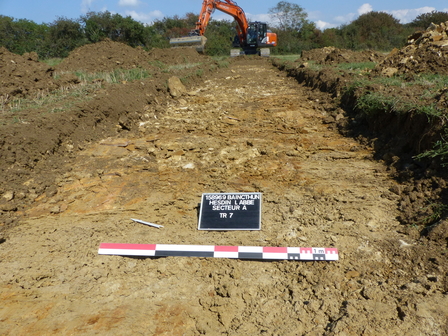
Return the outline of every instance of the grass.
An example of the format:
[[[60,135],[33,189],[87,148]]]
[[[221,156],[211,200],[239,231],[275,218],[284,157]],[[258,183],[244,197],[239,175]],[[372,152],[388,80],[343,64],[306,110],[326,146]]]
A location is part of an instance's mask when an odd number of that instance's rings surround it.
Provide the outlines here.
[[[443,218],[448,212],[448,205],[441,203],[431,203],[425,208],[421,210],[426,211],[430,213],[431,214],[424,218],[418,223],[415,224],[433,225],[436,222]]]
[[[42,60],[42,62],[52,67],[53,67],[59,64],[63,61],[63,58],[52,58],[48,59]]]
[[[292,55],[272,55],[271,53],[270,57],[277,58],[278,58],[285,61],[295,61],[301,57],[301,56],[296,54]]]
[[[150,77],[150,74],[147,70],[139,68],[135,68],[133,69],[116,69],[111,72],[105,72],[91,73],[83,72],[79,71],[75,73],[81,82],[104,81],[104,82],[113,84],[139,80]]]
[[[444,167],[448,166],[448,142],[445,138],[448,137],[448,131],[446,127],[445,128],[445,137],[443,137],[434,144],[433,149],[427,151],[415,156],[415,159],[420,160],[425,158],[429,158],[433,159],[436,158],[440,158],[441,162],[441,166]]]
[[[386,111],[400,113],[412,112],[426,114],[429,118],[436,117],[443,117],[444,111],[438,109],[435,104],[427,104],[424,100],[433,100],[440,90],[448,86],[448,76],[433,74],[423,74],[415,77],[413,81],[401,76],[389,77],[359,78],[354,81],[347,87],[346,92],[350,93],[356,90],[365,90],[357,100],[356,108],[366,114],[372,114],[381,111]],[[421,93],[413,99],[393,94],[394,87],[405,88],[417,87]],[[376,87],[381,87],[386,90],[383,92],[376,91]],[[391,89],[387,93],[387,88]]]
[[[438,120],[442,126],[442,134],[445,133],[440,139],[434,143],[433,148],[414,157],[415,159],[420,160],[426,158],[434,159],[439,157],[442,167],[448,166],[448,122],[447,111],[440,107],[436,106],[437,97],[442,91],[448,87],[448,76],[444,75],[429,73],[416,75],[409,79],[403,76],[386,77],[362,78],[353,81],[347,88],[348,93],[361,90],[355,106],[360,112],[367,115],[371,115],[383,111],[387,111],[397,113],[417,113],[426,115],[429,120]],[[401,96],[393,93],[394,87],[403,88],[410,88],[415,87],[415,92],[419,92],[418,96],[414,97]],[[383,92],[375,91],[378,86],[386,88]],[[388,93],[387,88],[391,88]]]
[[[180,64],[168,66],[165,68],[165,72],[168,72],[181,70],[188,69],[200,66],[203,63],[184,63]]]
[[[61,87],[53,92],[43,91],[38,92],[33,98],[18,98],[6,96],[0,96],[0,124],[21,123],[25,123],[26,121],[23,116],[23,112],[33,110],[43,109],[46,108],[46,112],[42,113],[55,113],[62,112],[70,108],[77,103],[81,101],[85,101],[90,99],[92,93],[101,87],[101,83],[89,83],[85,82],[80,84]]]
[[[74,104],[91,99],[92,93],[102,87],[104,83],[115,84],[124,83],[147,78],[152,76],[148,70],[139,68],[132,69],[116,69],[110,72],[104,72],[90,73],[83,71],[78,71],[74,73],[78,78],[80,83],[75,85],[73,84],[62,87],[52,92],[46,91],[40,91],[34,97],[22,98],[11,97],[7,95],[0,97],[0,124],[23,123],[27,121],[23,118],[24,112],[31,109],[37,109],[46,108],[46,113],[59,113],[71,108]],[[176,71],[198,67],[202,63],[188,63],[170,66],[159,61],[155,61],[151,64],[156,66],[167,72]],[[184,78],[184,81],[188,81],[189,76],[203,76],[203,69],[196,69],[193,73]],[[50,59],[45,61],[48,65],[55,65],[61,62],[63,59]],[[222,60],[217,62],[217,66],[223,67],[229,66],[227,61]],[[64,72],[56,72],[53,77],[57,79],[64,75]]]
[[[369,92],[357,98],[356,108],[366,115],[371,115],[381,111],[386,111],[398,113],[407,113],[412,112],[425,114],[429,117],[439,117],[443,114],[434,104],[426,105],[422,105],[405,97],[398,97],[384,94],[377,92]]]
[[[376,64],[375,62],[362,62],[360,63],[341,63],[337,64],[337,68],[341,70],[346,70],[346,71],[350,70],[353,71],[359,71],[359,70],[363,71],[367,70],[371,70],[375,68]]]
[[[448,75],[430,74],[421,74],[417,76],[410,80],[403,76],[385,77],[382,76],[369,79],[365,78],[359,79],[351,84],[360,87],[364,87],[369,85],[376,84],[382,85],[388,87],[405,87],[420,86],[428,88],[433,93],[438,90],[442,89],[448,86]],[[366,64],[364,63],[355,63],[356,64]],[[352,63],[346,65],[348,66],[352,65]],[[340,64],[338,67],[342,66]]]

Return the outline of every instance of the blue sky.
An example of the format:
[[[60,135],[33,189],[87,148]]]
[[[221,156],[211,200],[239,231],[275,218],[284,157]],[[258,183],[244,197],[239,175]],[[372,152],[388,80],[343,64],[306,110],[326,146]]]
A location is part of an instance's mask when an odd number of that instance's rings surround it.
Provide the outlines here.
[[[199,13],[203,0],[162,0],[158,1],[150,0],[0,0],[0,15],[10,16],[17,19],[28,19],[40,23],[50,23],[58,17],[63,17],[75,19],[90,11],[108,11],[126,16],[132,16],[135,20],[145,23],[150,23],[157,19],[177,15],[182,18],[187,12]],[[414,1],[410,0],[380,1],[371,1],[367,2],[350,0],[343,1],[317,0],[296,1],[292,0],[288,2],[299,4],[308,15],[308,19],[316,23],[317,27],[321,29],[336,27],[355,19],[360,15],[372,11],[383,11],[391,14],[403,24],[411,21],[420,14],[434,10],[441,11],[448,11],[448,1],[436,0]],[[268,10],[276,5],[281,0],[238,0],[238,5],[243,8],[249,20],[269,21]],[[216,10],[211,18],[231,20],[229,16]]]

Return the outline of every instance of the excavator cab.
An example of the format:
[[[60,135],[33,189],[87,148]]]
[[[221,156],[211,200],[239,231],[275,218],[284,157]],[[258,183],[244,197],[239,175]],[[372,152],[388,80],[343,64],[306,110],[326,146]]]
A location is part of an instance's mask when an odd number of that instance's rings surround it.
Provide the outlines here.
[[[256,22],[250,22],[249,25],[247,32],[247,45],[251,47],[258,47],[265,43],[266,38],[267,34],[267,27],[266,23]]]
[[[262,22],[250,22],[247,29],[247,33],[245,37],[245,41],[241,42],[237,35],[234,40],[233,47],[239,47],[243,48],[243,53],[247,55],[248,54],[258,54],[264,56],[269,56],[269,47],[277,46],[277,35],[273,33],[267,29],[267,24]],[[236,50],[234,53],[236,54]]]

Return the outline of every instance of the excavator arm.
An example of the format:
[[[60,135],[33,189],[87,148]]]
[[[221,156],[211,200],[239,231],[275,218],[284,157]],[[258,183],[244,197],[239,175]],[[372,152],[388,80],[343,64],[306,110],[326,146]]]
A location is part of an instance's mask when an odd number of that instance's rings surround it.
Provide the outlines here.
[[[215,9],[217,9],[233,17],[238,24],[237,29],[237,34],[240,41],[240,44],[244,44],[245,38],[249,25],[245,14],[242,8],[237,5],[234,1],[230,0],[221,1],[219,0],[204,0],[202,6],[198,22],[196,23],[196,27],[193,33],[198,36],[203,36],[204,34],[210,19]]]

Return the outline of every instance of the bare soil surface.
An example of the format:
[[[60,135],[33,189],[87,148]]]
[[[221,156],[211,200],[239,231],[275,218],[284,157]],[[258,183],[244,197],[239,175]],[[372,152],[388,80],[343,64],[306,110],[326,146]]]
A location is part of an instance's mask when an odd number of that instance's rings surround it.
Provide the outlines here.
[[[341,49],[333,47],[325,47],[318,49],[314,49],[307,51],[303,51],[300,60],[301,62],[312,61],[318,64],[322,64],[331,65],[343,63],[354,63],[375,62],[379,62],[383,60],[385,56],[382,54],[372,50],[358,51],[353,51],[345,49]]]
[[[331,95],[302,85],[261,58],[244,57],[210,73],[208,64],[202,77],[189,77],[188,93],[175,99],[169,96],[163,72],[151,78],[126,84],[104,86],[66,113],[42,119],[27,117],[33,124],[2,125],[1,173],[6,182],[0,187],[1,202],[0,285],[0,334],[9,335],[137,335],[383,335],[446,335],[448,328],[447,236],[448,222],[441,223],[424,238],[400,222],[400,201],[407,185],[396,180],[386,161],[377,161],[372,146],[340,134],[337,125],[348,117],[335,103]],[[338,247],[341,260],[333,262],[263,261],[177,257],[152,259],[97,255],[100,242],[123,243]],[[262,231],[205,232],[197,230],[198,204],[203,192],[251,192],[263,192]],[[164,225],[160,230],[132,222],[132,217]],[[28,127],[31,136],[25,136],[24,127]]]
[[[415,227],[419,227],[422,234],[426,234],[446,216],[445,208],[448,201],[447,183],[448,177],[447,170],[440,166],[440,156],[430,160],[415,159],[417,155],[434,148],[436,142],[446,142],[444,127],[448,111],[448,91],[446,84],[438,87],[430,77],[446,82],[445,73],[448,66],[448,22],[437,25],[431,25],[426,31],[418,32],[408,38],[408,45],[400,50],[396,49],[386,56],[373,51],[358,51],[344,50],[332,47],[304,51],[301,58],[288,65],[275,60],[274,64],[305,85],[331,94],[347,112],[347,117],[334,120],[337,114],[333,113],[329,118],[329,122],[335,122],[342,133],[355,138],[361,143],[375,148],[374,158],[387,164],[389,174],[403,185],[392,190],[400,197],[399,204],[400,214],[398,218],[407,228],[409,233],[413,233]],[[368,62],[376,63],[374,69],[365,68],[361,71],[337,66],[343,63],[358,63],[358,66]],[[362,98],[377,97],[376,103],[359,104]],[[310,63],[321,64],[321,70],[313,70]],[[391,83],[397,78],[399,85]],[[448,239],[445,235],[439,239]],[[359,85],[363,81],[367,84]]]

